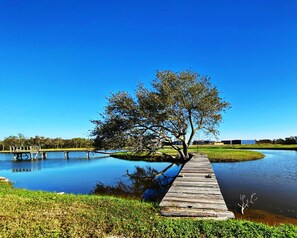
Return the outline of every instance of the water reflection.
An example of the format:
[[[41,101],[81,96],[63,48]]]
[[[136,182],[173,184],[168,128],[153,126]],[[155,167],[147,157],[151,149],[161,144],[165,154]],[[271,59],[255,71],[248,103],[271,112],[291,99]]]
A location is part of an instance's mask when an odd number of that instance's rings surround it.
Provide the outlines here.
[[[12,173],[27,172],[39,171],[42,170],[42,163],[39,161],[12,161],[11,165],[11,169]],[[7,163],[6,165],[8,165]]]
[[[91,192],[92,194],[103,195],[111,195],[141,199],[148,201],[159,202],[163,197],[169,188],[172,182],[180,170],[178,170],[173,174],[168,174],[167,171],[175,164],[171,164],[164,169],[159,171],[149,166],[143,167],[136,166],[134,172],[130,174],[127,170],[125,177],[127,177],[128,181],[119,180],[115,185],[108,186],[100,182],[96,184],[95,188]]]
[[[34,169],[26,168],[15,168],[17,169],[12,169],[13,174],[14,173],[19,172],[32,172],[33,170]],[[40,170],[42,169],[37,169]]]
[[[13,154],[0,154],[0,172],[3,170],[11,170],[12,173],[19,172],[35,172],[44,169],[59,167],[63,167],[80,163],[85,163],[87,160],[102,159],[110,157],[105,155],[99,154],[94,152],[90,153],[90,157],[88,158],[85,157],[85,153],[81,152],[71,152],[71,156],[67,160],[64,156],[63,152],[48,152],[46,159],[39,158],[31,160],[27,153],[22,156],[27,155],[27,157],[22,160],[15,160]]]
[[[126,176],[127,170],[131,173],[135,173],[135,166],[142,167],[150,166],[157,171],[161,171],[172,163],[162,162],[129,161],[103,156],[101,154],[91,154],[90,159],[86,159],[85,153],[75,152],[71,153],[70,159],[65,159],[63,152],[52,152],[48,154],[47,159],[42,160],[14,161],[12,154],[0,154],[0,175],[7,178],[18,188],[24,188],[34,190],[42,190],[54,192],[60,192],[80,194],[89,194],[98,181],[109,186],[116,184],[120,179],[129,183],[129,177]],[[165,172],[167,176],[174,176],[179,170],[181,166],[172,165],[172,167]]]

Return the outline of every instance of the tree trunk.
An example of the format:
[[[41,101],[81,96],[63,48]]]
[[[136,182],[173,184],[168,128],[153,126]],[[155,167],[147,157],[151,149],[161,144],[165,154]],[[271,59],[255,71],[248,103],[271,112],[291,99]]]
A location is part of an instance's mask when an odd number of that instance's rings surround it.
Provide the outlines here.
[[[179,147],[179,146],[171,144],[172,148],[178,151],[180,159],[180,160],[185,161],[189,159],[188,146],[186,142],[184,141],[182,141],[182,148]]]
[[[182,150],[180,150],[182,149],[178,150],[179,155],[181,160],[185,160],[185,156]]]
[[[182,144],[183,146],[183,150],[184,158],[182,159],[186,160],[189,159],[188,146],[188,145],[184,140]]]

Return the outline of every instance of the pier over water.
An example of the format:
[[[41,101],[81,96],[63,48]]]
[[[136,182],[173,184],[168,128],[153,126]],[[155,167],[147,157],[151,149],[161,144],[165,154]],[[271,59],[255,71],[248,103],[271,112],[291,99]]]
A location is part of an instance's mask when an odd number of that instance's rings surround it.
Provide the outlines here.
[[[90,153],[94,153],[92,152],[108,155],[112,154],[112,152],[104,151],[98,151],[90,148],[88,149],[43,149],[42,150],[40,146],[10,146],[10,149],[8,153],[12,154],[14,155],[14,159],[19,161],[26,160],[45,159],[47,158],[47,154],[53,152],[63,152],[64,156],[65,159],[69,159],[71,151],[72,152],[82,152],[86,153],[86,159],[90,159]]]
[[[199,155],[194,155],[183,167],[178,175],[175,179],[170,188],[160,203],[162,216],[179,217],[194,217],[202,219],[209,219],[224,220],[230,218],[234,218],[234,214],[228,210],[223,197],[210,162],[207,156]]]

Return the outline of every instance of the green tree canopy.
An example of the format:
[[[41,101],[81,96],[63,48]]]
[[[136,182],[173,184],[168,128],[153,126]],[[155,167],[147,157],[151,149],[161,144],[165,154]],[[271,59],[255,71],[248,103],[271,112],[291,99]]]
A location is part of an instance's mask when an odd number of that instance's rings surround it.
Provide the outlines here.
[[[189,159],[188,147],[191,143],[197,131],[203,131],[207,133],[218,134],[217,126],[222,121],[222,112],[229,107],[229,103],[220,98],[217,88],[211,84],[209,77],[201,76],[195,72],[185,71],[179,73],[175,73],[171,71],[158,71],[156,75],[156,79],[152,81],[151,88],[146,88],[142,85],[138,86],[135,96],[131,96],[128,92],[119,92],[111,95],[108,99],[108,103],[99,120],[94,120],[95,128],[92,133],[95,138],[95,147],[102,149],[117,149],[127,147],[133,148],[137,150],[144,150],[153,151],[166,144],[177,150],[182,159]],[[173,141],[179,141],[183,147],[177,146]]]

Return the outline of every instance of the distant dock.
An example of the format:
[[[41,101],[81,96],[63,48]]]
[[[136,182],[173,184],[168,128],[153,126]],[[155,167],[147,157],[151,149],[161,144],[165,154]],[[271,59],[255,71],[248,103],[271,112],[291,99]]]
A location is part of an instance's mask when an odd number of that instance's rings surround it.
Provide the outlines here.
[[[224,220],[230,218],[234,218],[234,214],[228,210],[222,195],[210,162],[207,156],[199,155],[194,155],[183,167],[166,194],[160,204],[161,212],[163,216],[176,217],[193,217],[203,219],[209,219]]]
[[[18,161],[26,160],[45,159],[47,158],[48,153],[55,152],[62,152],[64,155],[65,160],[70,158],[70,153],[75,152],[82,152],[86,153],[86,158],[90,160],[90,153],[98,153],[108,155],[112,154],[112,152],[104,151],[99,151],[92,149],[43,149],[42,150],[40,146],[10,146],[10,149],[8,153],[12,154],[14,155],[14,159]]]

